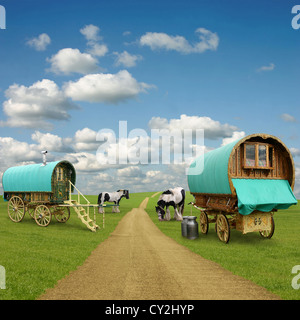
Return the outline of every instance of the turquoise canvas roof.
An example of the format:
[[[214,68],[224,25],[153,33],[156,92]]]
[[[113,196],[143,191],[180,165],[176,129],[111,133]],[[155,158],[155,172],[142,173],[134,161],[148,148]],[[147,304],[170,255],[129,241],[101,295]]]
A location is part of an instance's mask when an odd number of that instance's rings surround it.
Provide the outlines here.
[[[60,163],[66,163],[71,166],[72,170],[72,181],[75,185],[75,170],[71,163],[67,161],[48,162],[47,165],[37,164],[13,167],[10,168],[5,171],[2,178],[2,183],[4,192],[52,192],[51,184],[51,180],[53,172],[56,166]]]
[[[206,193],[227,194],[231,194],[228,176],[228,163],[230,155],[232,150],[239,140],[238,140],[224,146],[206,153],[197,158],[191,165],[188,171],[188,183],[190,192],[195,193]],[[204,160],[202,172],[198,173],[196,169],[199,163]]]
[[[233,184],[236,190],[237,195],[238,199],[238,209],[240,214],[247,215],[256,210],[264,212],[269,212],[274,209],[287,209],[292,205],[297,204],[297,200],[294,195],[289,183],[287,180],[267,179],[232,179]]]

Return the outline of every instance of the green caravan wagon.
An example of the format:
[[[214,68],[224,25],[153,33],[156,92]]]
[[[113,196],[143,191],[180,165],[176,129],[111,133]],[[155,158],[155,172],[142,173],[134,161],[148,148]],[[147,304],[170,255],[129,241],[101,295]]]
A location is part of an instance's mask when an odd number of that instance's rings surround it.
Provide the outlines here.
[[[289,150],[278,138],[265,134],[252,134],[207,153],[196,159],[191,165],[188,171],[188,182],[189,188],[195,199],[194,206],[201,211],[199,222],[201,233],[207,234],[210,223],[215,223],[215,229],[220,240],[226,243],[230,240],[230,229],[233,228],[245,233],[258,231],[263,238],[271,238],[274,232],[274,223],[273,214],[279,209],[286,209],[297,203],[293,191],[295,179],[295,172],[293,159]]]
[[[65,202],[69,200],[70,195],[75,185],[76,175],[75,169],[71,163],[67,161],[48,162],[47,163],[27,165],[23,166],[11,167],[5,171],[2,178],[2,182],[4,193],[4,200],[8,201],[8,214],[10,219],[15,222],[19,222],[23,219],[26,211],[35,220],[38,225],[43,226],[49,225],[52,215],[60,222],[66,222],[70,216],[70,210],[68,206],[62,206]]]

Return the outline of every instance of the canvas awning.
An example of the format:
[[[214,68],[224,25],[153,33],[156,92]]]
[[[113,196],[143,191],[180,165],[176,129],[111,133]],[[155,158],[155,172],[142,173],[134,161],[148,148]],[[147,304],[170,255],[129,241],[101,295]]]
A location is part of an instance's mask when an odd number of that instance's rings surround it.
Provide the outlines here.
[[[239,212],[243,215],[247,215],[251,213],[255,210],[265,212],[269,212],[274,209],[287,209],[292,205],[297,204],[297,200],[294,195],[289,183],[287,180],[267,179],[232,179],[233,184],[236,190],[237,195],[238,199],[238,208]]]

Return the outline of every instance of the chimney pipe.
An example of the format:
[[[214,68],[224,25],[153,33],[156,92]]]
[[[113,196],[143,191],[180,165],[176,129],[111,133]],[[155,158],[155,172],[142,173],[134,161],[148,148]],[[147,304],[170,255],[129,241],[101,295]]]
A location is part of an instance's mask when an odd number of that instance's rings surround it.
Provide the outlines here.
[[[41,151],[41,154],[43,154],[43,162],[42,166],[46,166],[47,165],[46,158],[47,151]]]

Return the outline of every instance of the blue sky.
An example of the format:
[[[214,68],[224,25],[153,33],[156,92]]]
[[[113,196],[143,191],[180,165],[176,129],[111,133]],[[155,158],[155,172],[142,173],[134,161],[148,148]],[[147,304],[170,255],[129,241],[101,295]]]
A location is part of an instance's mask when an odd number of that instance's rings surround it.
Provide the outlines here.
[[[117,132],[120,119],[128,121],[128,130],[139,128],[149,131],[151,118],[153,123],[159,116],[168,124],[177,119],[178,126],[185,128],[190,120],[201,125],[208,117],[219,133],[205,133],[205,147],[210,148],[219,147],[225,138],[263,132],[278,136],[289,147],[294,155],[297,182],[295,192],[300,196],[299,178],[300,162],[299,119],[300,30],[294,30],[291,25],[293,7],[298,2],[281,0],[267,1],[173,1],[76,1],[1,0],[0,4],[6,8],[6,30],[0,30],[0,158],[0,174],[9,166],[38,161],[38,154],[42,147],[48,147],[51,157],[57,159],[66,158],[73,161],[79,174],[78,185],[87,193],[98,193],[102,187],[111,188],[127,187],[134,191],[162,189],[173,183],[187,185],[181,169],[170,166],[152,166],[102,167],[94,164],[96,149],[92,147],[94,133],[104,128],[109,128]],[[107,89],[110,93],[89,92],[86,81],[92,81],[93,85],[111,86],[112,82],[107,83],[108,75],[114,82],[114,86]],[[54,90],[53,104],[43,101],[43,90]],[[68,54],[72,54],[78,61],[77,65],[69,63]],[[84,148],[80,141],[89,145]]]

